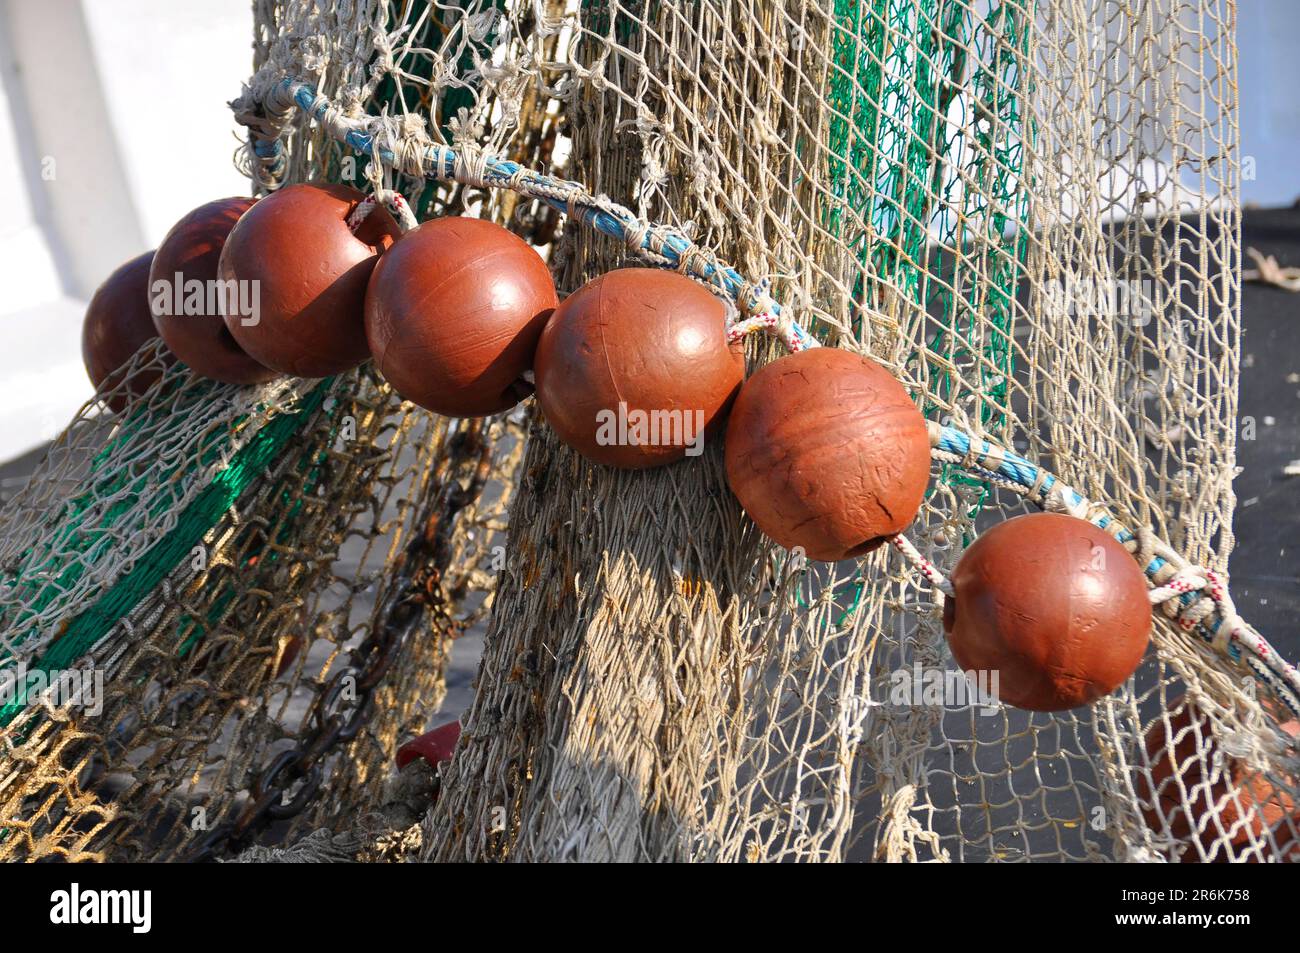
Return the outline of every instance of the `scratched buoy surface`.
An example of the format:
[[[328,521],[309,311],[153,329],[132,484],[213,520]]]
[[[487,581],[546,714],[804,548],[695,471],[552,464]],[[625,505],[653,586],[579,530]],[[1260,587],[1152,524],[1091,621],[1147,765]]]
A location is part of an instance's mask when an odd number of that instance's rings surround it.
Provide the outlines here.
[[[926,422],[895,378],[884,367],[856,354],[835,348],[814,348],[785,356],[761,368],[744,384],[733,408],[726,436],[726,468],[728,483],[747,513],[767,536],[788,549],[801,547],[809,559],[831,561],[863,555],[905,528],[917,516],[931,472]]]
[[[329,184],[290,184],[259,201],[243,215],[228,236],[220,257],[219,274],[223,281],[235,281],[240,301],[256,302],[246,313],[225,313],[225,323],[239,346],[259,363],[282,373],[306,377],[323,377],[350,369],[369,357],[364,324],[364,303],[367,284],[379,253],[391,245],[401,232],[385,209],[376,206],[354,234],[346,220],[365,196],[351,187]]]
[[[379,371],[401,396],[444,416],[475,417],[506,411],[533,392],[525,374],[532,369],[538,336],[559,301],[546,263],[526,242],[502,227],[479,219],[451,217],[427,221],[409,232],[380,258],[370,281],[365,304],[365,332]]]
[[[558,307],[542,333],[536,353],[536,393],[545,418],[561,440],[594,462],[622,468],[645,468],[671,463],[702,452],[704,442],[719,430],[744,376],[743,349],[726,342],[726,310],[720,299],[701,284],[676,273],[647,268],[627,268],[609,272],[584,285]]]
[[[944,624],[953,657],[964,671],[999,672],[999,698],[1010,705],[1034,711],[1059,711],[1086,705],[1114,690],[1134,673],[1147,647],[1151,626],[1151,611],[1145,577],[1125,548],[1103,530],[1086,521],[1059,513],[1038,513],[1010,519],[983,532],[966,550],[950,577],[956,596],[945,601]]]

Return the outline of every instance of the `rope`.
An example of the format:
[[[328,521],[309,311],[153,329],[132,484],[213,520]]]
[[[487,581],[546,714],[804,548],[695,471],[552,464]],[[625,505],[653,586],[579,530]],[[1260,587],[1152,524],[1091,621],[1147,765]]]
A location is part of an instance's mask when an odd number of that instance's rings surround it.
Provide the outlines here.
[[[418,223],[409,205],[400,193],[390,189],[383,189],[373,192],[360,202],[347,219],[349,229],[356,232],[373,210],[381,204],[387,209],[404,233],[416,227]]]
[[[1300,292],[1300,268],[1279,265],[1274,256],[1264,256],[1256,248],[1250,247],[1245,250],[1247,254],[1256,264],[1258,268],[1242,270],[1242,280],[1269,284],[1291,292]]]
[[[286,76],[272,86],[261,109],[252,111],[249,146],[274,188],[271,172],[283,151],[280,139],[293,104],[320,124],[331,137],[403,174],[484,188],[505,188],[542,202],[601,233],[626,243],[634,254],[698,278],[733,300],[742,314],[728,324],[729,342],[759,330],[777,337],[792,352],[821,345],[767,293],[767,282],[751,283],[735,269],[720,262],[678,230],[645,221],[606,196],[594,196],[580,183],[557,179],[471,147],[426,143],[422,153],[399,145],[379,146],[377,135],[394,144],[399,138],[377,117],[349,117],[309,85]],[[1105,510],[1029,460],[964,430],[930,421],[932,457],[1015,492],[1049,512],[1060,512],[1088,520],[1112,535],[1133,554],[1152,583],[1151,601],[1230,659],[1240,662],[1243,649],[1266,667],[1287,690],[1278,693],[1284,703],[1300,716],[1300,674],[1237,614],[1222,576],[1190,564],[1147,530],[1133,534]],[[951,583],[902,534],[890,540],[894,547],[945,595],[951,595]],[[242,122],[251,112],[241,99],[235,117]]]
[[[1187,632],[1200,636],[1221,655],[1258,671],[1262,665],[1280,700],[1300,717],[1300,672],[1274,649],[1268,641],[1238,614],[1223,573],[1189,563],[1146,527],[1132,533],[1105,510],[1036,465],[1006,449],[946,425],[930,424],[933,459],[965,468],[1023,496],[1048,511],[1065,512],[1088,521],[1108,532],[1133,555],[1152,584],[1148,599]],[[953,596],[952,583],[901,534],[890,540],[896,550],[947,597]]]
[[[580,183],[557,179],[526,168],[517,163],[463,145],[457,148],[429,142],[417,162],[412,159],[411,151],[381,147],[376,140],[376,117],[349,117],[309,85],[286,78],[273,86],[267,100],[264,120],[250,126],[250,146],[256,156],[283,154],[280,139],[266,140],[274,117],[281,117],[280,132],[288,117],[282,106],[291,102],[318,122],[332,137],[404,174],[486,188],[505,188],[542,202],[608,236],[627,243],[635,254],[656,258],[705,282],[734,300],[745,315],[774,317],[773,329],[791,351],[818,346],[818,342],[795,322],[782,319],[781,306],[768,295],[763,284],[751,283],[733,268],[721,263],[678,230],[644,221],[627,208],[601,196],[594,196]],[[235,114],[242,122],[245,110]]]

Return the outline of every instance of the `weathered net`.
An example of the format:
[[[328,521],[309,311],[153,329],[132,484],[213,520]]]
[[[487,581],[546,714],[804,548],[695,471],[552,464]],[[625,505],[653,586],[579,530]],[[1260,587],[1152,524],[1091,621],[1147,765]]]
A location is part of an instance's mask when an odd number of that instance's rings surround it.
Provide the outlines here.
[[[865,352],[894,370],[935,426],[935,480],[909,539],[939,570],[949,570],[979,529],[1037,503],[1078,513],[1117,531],[1159,588],[1197,578],[1192,593],[1166,592],[1147,659],[1130,684],[1087,709],[1052,715],[891,695],[903,675],[955,669],[941,632],[942,583],[890,549],[857,561],[812,568],[762,538],[727,491],[717,445],[700,459],[645,473],[595,467],[561,444],[536,416],[475,429],[402,406],[370,372],[239,395],[174,374],[122,420],[89,413],[72,426],[32,485],[5,509],[0,637],[10,663],[71,643],[60,629],[137,565],[231,452],[300,408],[307,417],[211,531],[209,569],[174,568],[80,657],[110,672],[107,713],[89,724],[68,708],[26,707],[7,727],[0,853],[170,858],[296,841],[305,832],[358,836],[360,855],[423,860],[1294,859],[1295,818],[1262,821],[1236,771],[1266,778],[1293,815],[1297,759],[1284,731],[1295,672],[1268,657],[1218,589],[1231,551],[1239,309],[1237,92],[1231,4],[1201,0],[1144,3],[910,0],[769,2],[279,2],[257,3],[256,73],[234,110],[251,134],[242,159],[260,189],[319,176],[401,190],[420,216],[473,213],[507,223],[547,253],[562,293],[638,254],[712,279],[750,317],[790,338],[790,316],[823,344]],[[508,523],[479,675],[460,743],[418,828],[384,830],[385,774],[395,743],[428,721],[457,619],[485,610],[487,531]],[[319,759],[306,705],[337,709],[330,678],[397,643],[366,712]],[[475,498],[488,461],[498,490],[457,512],[439,550],[403,547],[435,508]],[[391,636],[417,565],[438,569],[406,639]],[[66,531],[65,505],[113,527],[101,540]],[[274,676],[275,656],[295,633],[309,634],[290,672]],[[1152,796],[1152,764],[1175,753],[1179,771]],[[751,365],[780,353],[774,339],[750,336]],[[337,414],[368,422],[340,445]],[[1154,725],[1170,728],[1168,750],[1146,749]],[[1064,481],[989,449],[982,441],[1013,450]],[[1202,715],[1179,726],[1186,697]],[[1199,827],[1178,830],[1181,807]]]
[[[510,458],[521,449],[516,422],[453,423],[404,407],[368,371],[322,382],[292,382],[245,390],[201,381],[174,366],[147,398],[115,418],[92,403],[54,444],[32,480],[5,508],[2,629],[7,672],[96,673],[103,681],[90,698],[57,705],[32,693],[5,696],[2,855],[168,859],[198,857],[210,838],[225,845],[340,821],[350,807],[378,796],[398,738],[421,728],[441,699],[450,644],[477,610],[462,599],[491,531],[497,500],[481,515],[483,475],[495,460],[508,475]],[[141,373],[158,366],[153,345],[135,359]]]

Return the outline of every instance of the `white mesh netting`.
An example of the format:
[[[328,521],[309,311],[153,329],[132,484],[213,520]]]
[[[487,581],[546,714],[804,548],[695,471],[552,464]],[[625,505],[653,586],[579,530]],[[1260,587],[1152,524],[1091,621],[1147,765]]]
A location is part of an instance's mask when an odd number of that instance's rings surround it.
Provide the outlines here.
[[[256,73],[234,111],[253,133],[241,159],[261,189],[320,176],[399,189],[419,214],[476,214],[508,224],[547,254],[562,294],[642,251],[696,273],[734,265],[742,313],[773,300],[823,344],[865,352],[895,372],[930,420],[1018,452],[1082,493],[1079,515],[1111,515],[1137,533],[1127,544],[1144,565],[1163,552],[1170,569],[1226,571],[1232,536],[1239,276],[1235,52],[1229,4],[1202,0],[1145,3],[910,0],[767,2],[284,2],[257,3]],[[432,809],[400,842],[367,826],[361,840],[404,859],[653,860],[1270,860],[1295,856],[1296,755],[1282,726],[1294,700],[1258,655],[1193,623],[1231,617],[1230,603],[1193,596],[1164,603],[1147,658],[1130,684],[1090,708],[1054,715],[890,695],[899,673],[953,670],[941,627],[942,594],[893,549],[832,566],[806,566],[764,540],[728,493],[717,446],[701,459],[650,472],[618,472],[586,463],[532,416],[526,446],[503,434],[488,452],[508,515],[503,571],[486,576],[483,518],[457,522],[458,556],[440,564],[466,580],[446,591],[453,616],[494,591],[477,690],[454,761],[442,769]],[[113,791],[75,775],[90,762],[52,754],[54,713],[24,715],[43,726],[18,738],[19,765],[0,786],[10,851],[177,857],[208,835],[181,824],[154,835],[158,809],[199,802],[224,817],[271,789],[234,770],[182,794],[183,781],[230,750],[258,766],[271,738],[299,739],[304,729],[279,715],[248,717],[238,705],[269,712],[274,676],[250,688],[194,683],[201,704],[148,707],[130,749],[149,759],[150,778],[99,733],[83,746],[128,778]],[[218,848],[281,841],[309,828],[353,829],[352,807],[378,809],[384,752],[440,699],[423,641],[390,669],[386,715],[340,758],[287,771],[312,805],[284,828],[247,825]],[[928,501],[908,537],[941,569],[950,570],[976,531],[1029,505],[979,468],[998,469],[974,452],[938,453]],[[259,607],[263,646],[304,625],[323,648],[297,664],[304,693],[327,694],[330,651],[355,649],[361,628],[325,635],[338,609],[307,594],[302,615]],[[303,591],[322,593],[354,572],[325,541],[347,529],[297,528],[289,550],[321,567]],[[8,509],[7,556],[50,536],[29,515],[68,489],[47,475]],[[446,436],[421,445],[412,470],[445,491],[455,483]],[[345,386],[375,389],[394,427],[453,428],[399,404],[364,373]],[[330,492],[361,507],[384,476],[366,470]],[[751,365],[780,353],[776,341],[752,335]],[[11,639],[12,617],[0,616],[11,660],[35,650]],[[373,580],[401,576],[395,542]],[[127,707],[143,705],[142,689],[119,678]],[[255,518],[268,504],[244,495],[236,510]],[[66,821],[41,798],[63,791]]]

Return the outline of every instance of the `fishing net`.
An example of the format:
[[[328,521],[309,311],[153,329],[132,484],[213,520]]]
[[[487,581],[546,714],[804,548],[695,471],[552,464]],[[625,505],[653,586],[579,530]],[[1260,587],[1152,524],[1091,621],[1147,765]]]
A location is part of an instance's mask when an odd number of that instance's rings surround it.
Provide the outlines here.
[[[1239,330],[1237,85],[1231,4],[1208,1],[925,0],[662,2],[264,0],[256,4],[255,73],[233,108],[249,139],[239,158],[259,191],[318,177],[401,193],[418,216],[477,215],[507,224],[546,255],[562,293],[633,259],[682,269],[733,301],[751,366],[815,343],[860,351],[892,369],[930,420],[935,468],[926,503],[906,539],[860,560],[813,565],[764,539],[728,492],[716,444],[694,461],[638,473],[594,466],[560,443],[529,406],[488,422],[443,421],[399,401],[371,371],[241,390],[196,380],[180,367],[117,414],[103,396],[84,410],[0,519],[0,643],[5,663],[104,673],[103,713],[22,697],[5,707],[0,855],[131,858],[272,857],[265,847],[388,860],[1276,860],[1296,857],[1295,672],[1236,614],[1225,582],[1232,535]],[[956,671],[941,626],[946,573],[982,528],[1040,507],[1088,518],[1122,541],[1151,579],[1156,625],[1144,664],[1125,687],[1087,708],[1052,715],[916,691],[930,674]],[[487,628],[475,694],[453,760],[420,782],[414,813],[389,768],[395,746],[430,722],[456,634],[480,618]]]
[[[321,382],[282,383],[250,390],[202,381],[173,365],[147,398],[116,417],[92,403],[52,447],[31,482],[5,508],[3,643],[11,688],[0,716],[5,726],[3,855],[169,859],[203,856],[213,843],[234,844],[306,823],[313,830],[349,806],[377,795],[399,736],[420,728],[440,700],[450,643],[474,615],[457,594],[471,585],[480,545],[492,533],[492,516],[477,517],[486,472],[494,459],[508,465],[518,423],[450,423],[402,406],[369,372]],[[52,705],[35,673],[85,692],[62,705]],[[157,343],[138,356],[132,377],[159,368]]]

